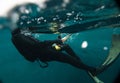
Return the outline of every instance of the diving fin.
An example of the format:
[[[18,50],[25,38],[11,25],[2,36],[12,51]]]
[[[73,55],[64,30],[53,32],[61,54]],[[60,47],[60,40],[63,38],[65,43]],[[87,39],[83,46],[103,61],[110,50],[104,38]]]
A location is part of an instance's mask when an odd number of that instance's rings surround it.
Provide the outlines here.
[[[90,77],[96,82],[94,83],[105,83],[98,78],[98,77],[93,75],[89,72],[87,72]]]
[[[100,68],[102,68],[101,72],[98,73],[100,74],[101,73],[106,69],[115,61],[116,61],[116,60],[120,55],[120,35],[116,34],[117,35],[113,35],[112,38],[112,46],[109,52],[108,56],[102,64]],[[99,79],[96,75],[92,75],[92,73],[88,72],[88,74],[95,82],[96,83],[105,83]],[[97,73],[97,75],[98,75],[98,74]]]
[[[112,64],[120,55],[120,35],[113,35],[112,38],[112,46],[109,52],[109,54],[105,61],[102,65],[103,66],[108,66]]]

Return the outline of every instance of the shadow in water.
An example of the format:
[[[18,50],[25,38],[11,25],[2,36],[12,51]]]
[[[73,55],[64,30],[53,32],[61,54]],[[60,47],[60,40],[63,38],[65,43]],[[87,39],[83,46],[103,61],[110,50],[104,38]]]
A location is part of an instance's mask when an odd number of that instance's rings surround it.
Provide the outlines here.
[[[1,83],[3,83],[1,79],[0,82]]]
[[[115,83],[119,83],[120,77],[120,71],[117,77],[114,82]]]

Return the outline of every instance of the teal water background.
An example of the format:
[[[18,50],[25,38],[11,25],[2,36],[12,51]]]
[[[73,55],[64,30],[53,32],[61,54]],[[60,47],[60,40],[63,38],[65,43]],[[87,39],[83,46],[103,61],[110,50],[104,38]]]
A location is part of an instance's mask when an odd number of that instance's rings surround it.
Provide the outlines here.
[[[5,29],[0,31],[0,76],[0,80],[4,81],[2,82],[5,83],[94,83],[94,82],[87,74],[84,70],[81,70],[71,66],[72,65],[56,62],[51,62],[49,63],[49,67],[44,69],[40,68],[38,63],[36,62],[32,63],[24,59],[14,46],[11,41],[11,32],[7,29]],[[74,33],[71,37],[67,42],[73,49],[76,53],[82,60],[84,63],[89,65],[97,67],[99,65],[104,61],[108,54],[111,44],[112,34],[119,34],[120,32],[120,31],[119,27],[115,29],[110,28],[101,26],[102,28],[94,30],[84,31],[85,32]],[[108,69],[98,76],[98,77],[106,83],[113,83],[113,82],[117,75],[120,69],[120,65],[119,64],[120,60],[120,56]],[[89,9],[89,11],[85,12],[84,15],[87,16],[101,16],[99,17],[110,15],[114,15],[119,13],[117,8],[113,6],[110,8],[104,9],[98,12],[94,12],[94,13],[91,11],[95,9],[93,8],[86,8],[83,6],[81,6],[80,8],[82,12],[83,11],[87,9]],[[39,38],[44,40],[45,39],[56,39],[56,36],[58,35],[52,34],[38,34]],[[84,49],[80,47],[83,41],[87,41],[88,43],[88,47]],[[109,1],[107,0],[103,2],[106,3]],[[98,4],[97,1],[94,1],[94,3]],[[105,49],[104,51],[104,47],[107,47],[106,51]]]

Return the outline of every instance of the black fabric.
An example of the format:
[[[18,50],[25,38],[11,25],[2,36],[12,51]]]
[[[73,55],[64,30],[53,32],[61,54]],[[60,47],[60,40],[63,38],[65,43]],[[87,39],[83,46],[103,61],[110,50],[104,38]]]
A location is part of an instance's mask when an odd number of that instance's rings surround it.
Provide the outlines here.
[[[47,50],[45,49],[49,46],[52,46],[53,43],[57,43],[61,44],[63,42],[60,40],[55,40],[41,41],[34,39],[35,38],[29,35],[25,36],[27,35],[21,34],[21,32],[19,28],[15,30],[12,32],[12,41],[15,46],[18,50],[27,60],[32,61],[32,62],[36,60],[37,57],[38,59],[38,55],[43,61],[43,57],[45,56],[43,56],[46,52]]]
[[[63,63],[67,63],[75,67],[89,71],[93,72],[93,71],[97,70],[94,68],[84,64],[79,58],[79,60],[72,56],[61,52],[62,51],[54,51],[53,49],[49,49],[46,54],[45,57],[46,55],[45,60],[48,61],[58,61]]]

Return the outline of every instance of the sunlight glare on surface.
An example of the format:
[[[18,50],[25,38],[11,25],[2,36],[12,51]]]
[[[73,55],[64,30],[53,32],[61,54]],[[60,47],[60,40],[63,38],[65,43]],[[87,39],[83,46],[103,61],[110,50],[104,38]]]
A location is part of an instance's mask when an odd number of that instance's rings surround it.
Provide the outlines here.
[[[44,2],[47,0],[1,0],[0,7],[1,8],[0,12],[0,16],[7,16],[7,12],[11,10],[11,9],[17,5],[28,3],[35,3],[41,7],[45,8],[44,7]]]

